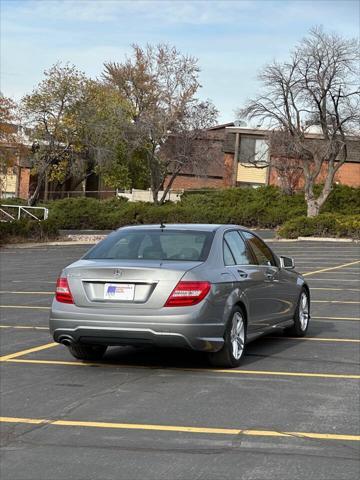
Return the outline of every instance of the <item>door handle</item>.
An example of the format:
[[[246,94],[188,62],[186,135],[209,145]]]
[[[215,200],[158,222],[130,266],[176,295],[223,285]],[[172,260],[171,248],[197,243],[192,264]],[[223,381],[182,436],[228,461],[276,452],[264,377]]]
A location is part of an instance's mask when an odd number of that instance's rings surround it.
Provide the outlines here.
[[[238,269],[238,273],[241,278],[247,278],[248,276],[248,275],[245,271],[239,270]]]
[[[279,283],[279,279],[276,277],[277,273],[277,271],[273,271],[269,270],[265,272],[265,276],[268,281],[270,281],[274,282]]]

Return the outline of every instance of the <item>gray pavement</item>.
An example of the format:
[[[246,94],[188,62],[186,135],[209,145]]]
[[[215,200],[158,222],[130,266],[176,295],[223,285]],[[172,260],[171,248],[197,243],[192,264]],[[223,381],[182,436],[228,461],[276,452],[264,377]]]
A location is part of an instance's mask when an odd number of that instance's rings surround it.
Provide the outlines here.
[[[7,248],[1,251],[0,308],[1,386],[1,480],[116,479],[206,479],[352,480],[360,476],[359,364],[360,356],[360,279],[359,246],[355,244],[306,242],[271,243],[275,251],[295,257],[298,270],[306,274],[312,290],[312,320],[306,340],[288,338],[280,331],[250,344],[241,368],[233,370],[217,370],[210,368],[202,354],[193,352],[149,349],[111,348],[101,363],[87,364],[74,360],[63,346],[53,346],[47,330],[48,309],[57,277],[63,267],[84,253],[89,246],[44,246],[22,249]]]

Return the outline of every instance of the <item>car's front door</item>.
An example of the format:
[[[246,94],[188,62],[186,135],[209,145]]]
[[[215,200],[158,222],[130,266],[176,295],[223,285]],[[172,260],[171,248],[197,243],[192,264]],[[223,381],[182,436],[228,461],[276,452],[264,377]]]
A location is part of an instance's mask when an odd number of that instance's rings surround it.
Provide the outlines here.
[[[258,314],[266,319],[266,323],[270,326],[275,325],[291,318],[293,307],[293,293],[289,287],[289,283],[284,280],[281,270],[274,255],[268,246],[257,236],[247,231],[241,231],[256,258],[258,264],[264,275],[264,287],[261,293],[261,300],[256,308],[261,310]]]

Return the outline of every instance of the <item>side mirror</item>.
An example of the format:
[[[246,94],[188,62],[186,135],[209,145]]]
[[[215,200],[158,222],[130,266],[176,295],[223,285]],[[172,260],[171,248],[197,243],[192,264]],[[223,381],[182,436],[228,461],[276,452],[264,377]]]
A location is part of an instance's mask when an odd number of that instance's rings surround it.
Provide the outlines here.
[[[295,262],[293,258],[284,256],[280,256],[280,264],[281,268],[283,268],[287,270],[291,270],[295,268]]]

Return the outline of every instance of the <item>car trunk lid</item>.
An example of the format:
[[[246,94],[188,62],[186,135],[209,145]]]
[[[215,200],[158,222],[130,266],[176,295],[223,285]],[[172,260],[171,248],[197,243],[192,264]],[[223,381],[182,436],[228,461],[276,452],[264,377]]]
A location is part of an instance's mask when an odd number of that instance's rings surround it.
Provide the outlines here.
[[[111,260],[81,260],[66,268],[65,273],[68,279],[69,285],[75,304],[82,307],[102,308],[125,308],[131,306],[131,308],[161,308],[165,303],[174,288],[186,272],[201,264],[201,262],[180,262],[152,260],[127,261]]]

